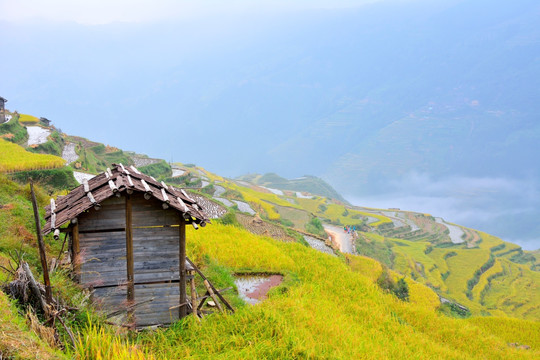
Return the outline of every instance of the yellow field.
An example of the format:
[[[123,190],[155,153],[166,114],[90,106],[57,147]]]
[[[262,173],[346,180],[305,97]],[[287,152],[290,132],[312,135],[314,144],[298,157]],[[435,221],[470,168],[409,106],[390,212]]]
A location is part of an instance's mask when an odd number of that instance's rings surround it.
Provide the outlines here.
[[[539,302],[540,286],[540,273],[536,271],[532,271],[526,267],[513,263],[506,259],[499,259],[505,276],[497,277],[492,280],[489,291],[485,293],[483,299],[486,307],[490,309],[496,308],[525,318],[536,319],[540,319],[540,306]]]
[[[189,230],[187,235],[189,255],[198,261],[207,256],[235,271],[277,271],[285,274],[285,283],[272,291],[269,299],[258,305],[239,308],[234,315],[215,315],[205,318],[200,325],[190,316],[180,325],[167,329],[135,334],[129,338],[91,326],[79,338],[79,358],[95,358],[115,347],[119,357],[132,353],[134,358],[179,359],[183,358],[258,359],[283,359],[306,358],[331,359],[533,359],[539,357],[538,340],[540,334],[535,323],[494,318],[489,324],[474,320],[459,320],[439,315],[434,309],[437,300],[431,289],[407,280],[411,289],[411,302],[402,302],[392,295],[382,292],[373,281],[373,272],[378,267],[371,259],[350,257],[349,262],[320,253],[297,243],[282,243],[227,226],[212,225],[198,231]],[[532,349],[525,351],[509,346],[508,342],[532,345]],[[531,329],[526,332],[516,331],[522,328]]]
[[[19,122],[24,123],[32,124],[36,124],[39,122],[39,118],[36,117],[31,115],[24,114],[20,114],[19,117]]]
[[[37,154],[26,151],[24,148],[18,145],[7,141],[3,139],[0,139],[0,173],[29,170],[44,169],[56,168],[64,166],[65,161],[61,158],[53,155]]]
[[[503,268],[499,259],[496,259],[494,265],[484,273],[482,274],[478,283],[473,289],[472,292],[474,300],[481,301],[482,293],[487,290],[486,288],[488,285],[490,277],[496,276],[498,274],[503,274]]]

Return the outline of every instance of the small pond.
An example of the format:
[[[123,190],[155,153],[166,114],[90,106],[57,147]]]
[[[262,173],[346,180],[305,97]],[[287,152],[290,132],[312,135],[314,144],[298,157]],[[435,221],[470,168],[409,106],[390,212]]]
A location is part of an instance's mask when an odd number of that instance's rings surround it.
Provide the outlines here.
[[[247,275],[244,274],[240,275],[235,275],[235,283],[238,289],[239,294],[242,299],[248,303],[253,305],[265,300],[270,289],[282,283],[283,279],[283,275]]]

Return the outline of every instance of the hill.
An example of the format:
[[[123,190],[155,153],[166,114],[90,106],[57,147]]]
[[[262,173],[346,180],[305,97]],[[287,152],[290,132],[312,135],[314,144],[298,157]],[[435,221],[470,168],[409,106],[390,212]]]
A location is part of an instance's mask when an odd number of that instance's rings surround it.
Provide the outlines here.
[[[0,348],[1,356],[30,357],[28,350],[47,358],[186,358],[352,358],[533,359],[540,355],[540,306],[537,294],[540,281],[537,253],[524,251],[518,246],[481,232],[450,223],[431,215],[395,209],[378,209],[351,206],[327,197],[287,190],[279,192],[260,183],[278,182],[279,177],[271,176],[241,180],[225,178],[192,164],[170,163],[88,140],[59,134],[63,141],[49,139],[64,150],[73,143],[76,158],[70,164],[91,173],[120,159],[128,164],[139,162],[141,170],[170,184],[189,188],[199,204],[213,214],[213,223],[200,230],[188,229],[188,254],[218,288],[231,287],[236,290],[225,295],[237,308],[236,314],[206,316],[200,323],[191,316],[167,329],[131,333],[110,325],[69,277],[69,264],[54,272],[52,280],[55,297],[61,297],[74,311],[65,319],[76,334],[74,347],[67,345],[66,355],[54,349],[25,325],[21,310],[0,291],[0,301],[6,305],[0,315]],[[19,184],[0,173],[0,282],[10,280],[14,254],[21,253],[38,274],[39,258],[34,244],[32,218],[27,186]],[[234,276],[238,274],[282,274],[285,281],[270,291],[268,299],[255,306],[248,305],[239,296]],[[61,255],[62,241],[48,237],[46,246],[50,257]],[[401,278],[409,298],[398,298],[394,288]],[[58,192],[71,186],[67,182],[47,184],[50,191]],[[344,237],[339,241],[327,239],[326,231],[343,231]],[[44,189],[38,187],[38,199],[42,207],[49,201]],[[341,253],[340,241],[351,241],[351,253]],[[64,345],[69,342],[67,334],[60,332]],[[26,179],[8,175],[24,184]],[[56,151],[54,145],[41,150]],[[71,174],[75,169],[64,167]]]
[[[238,177],[237,180],[250,182],[256,185],[260,185],[265,187],[283,190],[302,192],[325,197],[339,201],[344,203],[348,203],[341,195],[326,182],[318,177],[307,175],[299,178],[291,179],[286,179],[274,173],[268,173],[263,175],[257,174],[250,174]]]
[[[438,297],[428,288],[409,279],[410,301],[404,302],[378,288],[375,281],[383,269],[377,261],[349,254],[347,259],[327,255],[297,243],[286,243],[253,234],[235,226],[214,224],[201,231],[188,230],[188,254],[196,263],[204,264],[205,271],[219,287],[232,285],[233,273],[240,271],[282,273],[286,282],[273,290],[269,299],[256,306],[240,305],[234,315],[212,315],[200,323],[190,317],[170,328],[129,334],[102,323],[95,315],[83,314],[70,324],[78,333],[76,347],[65,357],[127,359],[132,358],[205,358],[209,357],[260,358],[328,357],[333,358],[427,358],[470,359],[479,358],[506,359],[537,358],[539,345],[539,322],[490,317],[486,318],[456,319],[437,313]],[[29,348],[47,358],[64,357],[30,333],[15,309],[16,304],[10,303],[0,317],[3,333],[0,337],[0,351],[7,356],[27,357]],[[16,201],[29,210],[23,188],[1,178],[0,194],[3,203]],[[60,271],[53,279],[54,294],[76,301],[78,291],[65,285],[67,280]],[[0,214],[11,223],[30,231],[31,227],[13,209],[0,209]],[[12,243],[1,242],[4,253],[17,245],[17,236],[3,227],[2,240],[8,235]],[[35,256],[26,258],[36,267],[38,260],[30,244],[24,249]],[[56,253],[60,244],[49,241],[52,253]],[[6,331],[18,337],[18,341],[9,340]],[[7,303],[4,293],[0,293],[0,301]],[[524,343],[530,350],[518,348]]]

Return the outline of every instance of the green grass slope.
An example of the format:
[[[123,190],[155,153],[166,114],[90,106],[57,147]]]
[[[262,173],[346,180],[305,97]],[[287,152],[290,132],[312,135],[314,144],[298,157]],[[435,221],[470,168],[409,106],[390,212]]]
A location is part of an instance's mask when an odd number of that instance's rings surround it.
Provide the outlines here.
[[[66,357],[84,359],[106,358],[110,359],[249,358],[273,358],[277,359],[308,358],[349,359],[353,358],[498,359],[532,359],[540,356],[540,322],[494,318],[462,320],[448,317],[437,312],[438,297],[430,288],[409,278],[410,302],[404,302],[378,288],[376,279],[383,266],[371,259],[352,255],[335,257],[320,253],[302,244],[281,242],[267,237],[255,235],[239,227],[214,223],[197,231],[189,228],[187,234],[188,255],[199,264],[218,287],[232,286],[233,273],[260,272],[282,273],[286,281],[271,291],[269,299],[255,306],[245,305],[233,295],[227,295],[234,303],[237,310],[234,315],[210,315],[200,323],[189,317],[167,329],[136,333],[123,331],[108,325],[94,315],[86,316],[84,310],[68,322],[76,333],[76,348],[68,346]],[[5,267],[9,259],[9,253],[20,248],[38,275],[39,262],[32,234],[33,228],[28,189],[0,176],[0,260]],[[24,325],[13,304],[8,304],[0,314],[0,350],[16,358],[52,358],[65,356],[35,337]],[[54,275],[52,280],[55,296],[62,296],[71,306],[82,294],[62,272]],[[48,254],[58,254],[60,243],[47,238]],[[453,249],[433,249],[434,259],[444,258],[443,252]],[[385,240],[381,235],[366,233],[370,241]],[[455,256],[446,259],[448,269],[457,273],[452,260]],[[41,190],[37,195],[43,206],[48,199]],[[523,344],[532,348],[527,351],[508,344]],[[10,341],[9,334],[17,334],[17,341]],[[0,303],[6,303],[5,295],[0,295]],[[256,196],[250,192],[246,192],[246,196]],[[28,350],[39,349],[29,355]],[[7,280],[4,273],[0,281]],[[470,276],[471,271],[467,270],[465,276]],[[510,260],[500,259],[514,265]]]

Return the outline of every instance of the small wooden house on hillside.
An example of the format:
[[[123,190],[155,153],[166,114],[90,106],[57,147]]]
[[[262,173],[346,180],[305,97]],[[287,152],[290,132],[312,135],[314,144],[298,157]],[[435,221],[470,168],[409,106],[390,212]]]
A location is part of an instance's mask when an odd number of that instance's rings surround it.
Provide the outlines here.
[[[43,230],[44,235],[54,231],[57,235],[62,225],[69,224],[67,231],[70,236],[70,245],[74,270],[79,283],[94,290],[94,297],[101,301],[103,309],[111,311],[124,309],[128,320],[138,327],[159,324],[168,324],[188,314],[186,290],[187,271],[192,270],[186,259],[186,224],[205,226],[209,220],[200,207],[184,190],[176,189],[139,172],[135,167],[126,168],[121,164],[85,182],[67,195],[59,198],[46,207],[46,224]],[[131,311],[133,304],[139,304]]]
[[[5,114],[5,104],[7,101],[8,100],[0,96],[0,124],[2,124],[4,123],[6,119]]]
[[[49,127],[51,123],[51,120],[48,119],[44,117],[40,117],[40,119],[39,120],[42,125]]]

